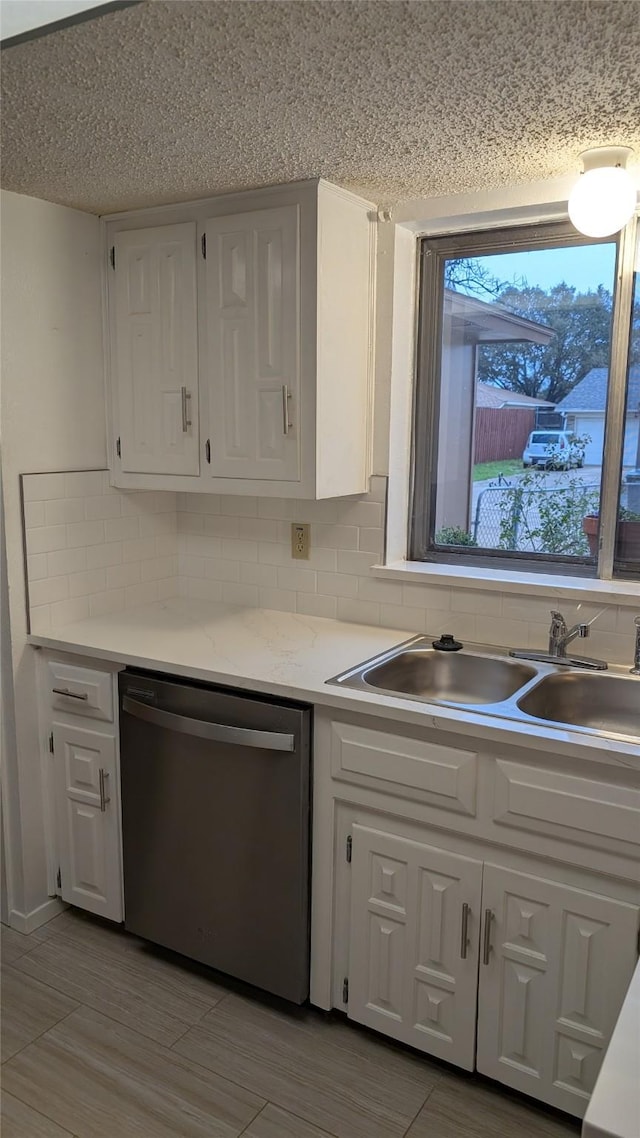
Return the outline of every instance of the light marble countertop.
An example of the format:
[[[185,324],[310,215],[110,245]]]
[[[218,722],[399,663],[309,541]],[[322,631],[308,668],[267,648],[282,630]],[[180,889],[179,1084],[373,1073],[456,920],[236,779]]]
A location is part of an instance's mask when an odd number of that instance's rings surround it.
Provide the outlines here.
[[[327,685],[328,679],[411,638],[410,632],[350,623],[285,612],[233,606],[176,598],[115,614],[82,620],[29,638],[32,645],[193,678],[339,709],[359,712],[488,741],[512,744],[536,750],[627,766],[640,766],[640,748],[631,742],[587,735],[570,729],[548,728],[443,706]]]
[[[640,1133],[640,961],[634,973],[602,1065],[583,1123],[582,1138],[637,1138]]]

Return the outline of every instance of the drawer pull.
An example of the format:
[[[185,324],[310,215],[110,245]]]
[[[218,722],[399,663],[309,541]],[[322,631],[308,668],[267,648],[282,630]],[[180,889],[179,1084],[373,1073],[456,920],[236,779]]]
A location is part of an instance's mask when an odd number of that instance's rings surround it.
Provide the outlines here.
[[[187,433],[192,424],[191,420],[188,413],[189,409],[189,402],[191,399],[191,393],[187,390],[186,386],[181,386],[181,406],[182,428],[182,433]]]
[[[466,959],[469,941],[468,932],[468,923],[471,910],[469,904],[464,902],[462,906],[461,931],[460,954],[461,959]]]
[[[88,701],[88,693],[77,693],[73,692],[68,689],[56,688],[52,688],[52,692],[69,698],[85,701]]]
[[[99,782],[100,804],[100,811],[105,813],[107,804],[110,802],[110,798],[106,793],[106,779],[109,778],[109,773],[100,767],[99,772]]]
[[[483,943],[483,965],[489,965],[490,959],[490,954],[492,949],[491,940],[491,925],[494,916],[491,909],[487,908],[484,915],[485,921]]]

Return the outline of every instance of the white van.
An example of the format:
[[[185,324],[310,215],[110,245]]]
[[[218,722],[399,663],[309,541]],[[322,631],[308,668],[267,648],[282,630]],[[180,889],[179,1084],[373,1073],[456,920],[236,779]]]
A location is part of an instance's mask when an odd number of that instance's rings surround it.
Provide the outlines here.
[[[551,430],[534,430],[530,434],[522,456],[523,468],[539,466],[561,470],[565,470],[575,467],[581,468],[584,464],[584,447],[573,433],[567,431]]]

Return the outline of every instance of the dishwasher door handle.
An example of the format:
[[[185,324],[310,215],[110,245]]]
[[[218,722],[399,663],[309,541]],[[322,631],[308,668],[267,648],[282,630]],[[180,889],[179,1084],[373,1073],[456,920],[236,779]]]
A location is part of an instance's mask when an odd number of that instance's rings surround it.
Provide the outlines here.
[[[242,728],[210,722],[184,716],[153,707],[125,695],[122,701],[123,711],[157,726],[177,732],[211,740],[243,746],[270,750],[292,752],[295,747],[295,735]]]

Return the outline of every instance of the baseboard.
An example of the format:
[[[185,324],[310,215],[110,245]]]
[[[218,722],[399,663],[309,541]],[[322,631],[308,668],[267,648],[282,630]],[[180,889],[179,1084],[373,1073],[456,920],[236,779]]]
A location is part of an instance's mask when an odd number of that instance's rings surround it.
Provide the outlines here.
[[[24,934],[29,934],[52,919],[67,908],[67,905],[58,898],[51,898],[40,906],[26,914],[12,908],[9,914],[9,926]]]

